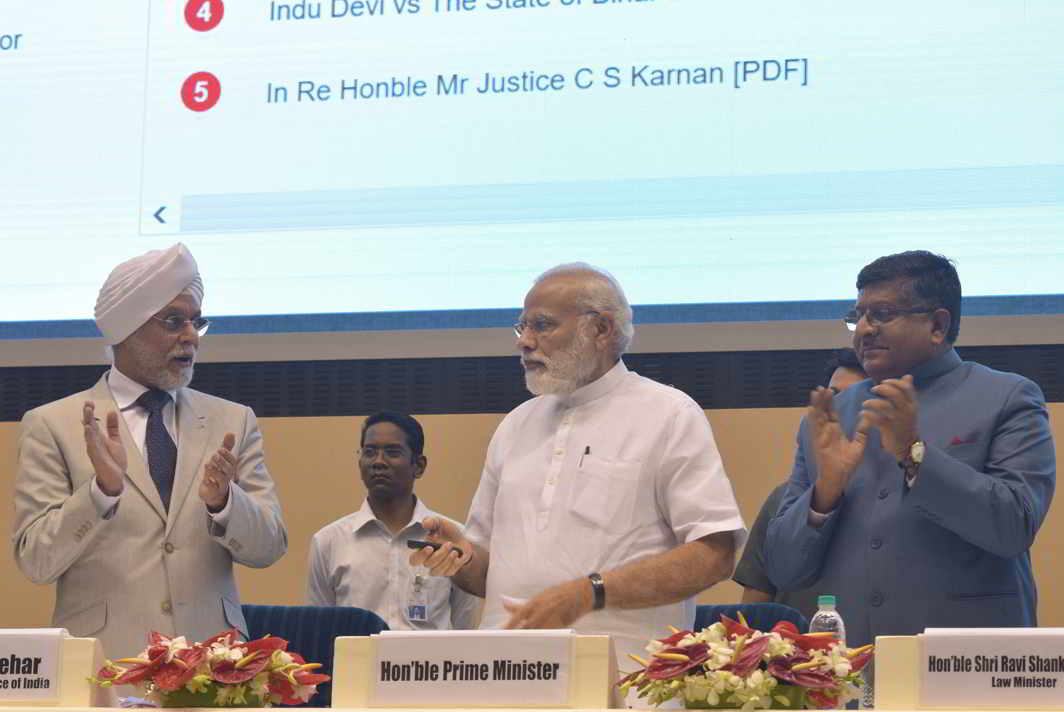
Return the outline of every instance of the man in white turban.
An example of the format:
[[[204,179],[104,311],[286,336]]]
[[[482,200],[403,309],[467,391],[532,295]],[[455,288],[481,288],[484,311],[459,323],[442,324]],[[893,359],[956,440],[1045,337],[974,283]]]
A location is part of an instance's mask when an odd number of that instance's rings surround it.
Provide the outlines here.
[[[201,314],[203,287],[194,258],[182,243],[165,250],[151,251],[115,267],[101,289],[96,306],[96,323],[113,351],[113,365],[92,388],[27,412],[22,421],[15,492],[15,558],[22,572],[36,583],[58,582],[53,624],[76,635],[101,638],[108,657],[129,657],[141,652],[151,631],[201,640],[234,626],[247,635],[233,573],[233,561],[259,568],[273,564],[287,549],[287,536],[273,482],[265,467],[262,440],[254,413],[247,407],[189,389],[199,342],[209,323]]]

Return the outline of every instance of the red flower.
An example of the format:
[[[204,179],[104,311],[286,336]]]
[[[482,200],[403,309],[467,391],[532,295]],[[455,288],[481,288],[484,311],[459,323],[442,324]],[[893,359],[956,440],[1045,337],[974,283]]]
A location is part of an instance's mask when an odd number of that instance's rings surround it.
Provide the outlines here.
[[[657,640],[666,647],[676,646],[684,637],[693,634],[689,631],[681,630],[665,638]]]
[[[807,691],[806,699],[820,709],[831,709],[837,707],[838,703],[838,694],[832,694],[823,690],[811,689]]]
[[[218,682],[230,684],[237,684],[246,682],[254,677],[266,667],[270,659],[270,653],[262,650],[258,650],[247,654],[240,661],[224,660],[215,662],[210,670],[212,679]]]
[[[157,696],[165,703],[169,695],[184,688],[197,675],[209,676],[212,688],[245,685],[257,675],[268,669],[267,690],[273,699],[289,704],[306,702],[320,683],[330,681],[330,676],[313,671],[321,664],[306,663],[302,656],[287,651],[288,640],[269,636],[244,643],[235,629],[230,629],[199,643],[176,646],[171,638],[156,632],[150,633],[147,648],[139,657],[107,661],[92,680],[96,684],[107,686],[114,684],[138,684],[147,695]],[[218,660],[211,660],[211,648],[217,645],[224,654]]]
[[[109,662],[97,672],[96,679],[101,682],[113,680],[121,673],[125,670],[124,669]]]
[[[792,623],[785,621],[781,621],[773,627],[772,632],[778,633],[781,637],[791,640],[802,650],[819,649],[826,650],[839,641],[834,636],[826,635],[803,635],[798,632],[796,627]]]
[[[646,668],[647,677],[654,680],[669,679],[682,676],[685,672],[705,662],[709,657],[709,646],[704,643],[696,643],[686,647],[671,647],[658,652]],[[664,655],[678,657],[660,657]]]
[[[859,671],[869,663],[873,657],[874,653],[874,650],[870,649],[862,653],[853,657],[851,660],[851,670],[855,672]]]
[[[774,625],[771,631],[779,634],[783,636],[783,631],[786,631],[792,635],[798,635],[798,630],[795,624],[789,621],[781,620]]]
[[[723,665],[721,669],[730,671],[739,676],[745,678],[760,664],[762,655],[770,644],[772,639],[768,636],[762,636],[752,640],[747,640],[733,662]]]
[[[272,694],[280,696],[282,704],[296,705],[307,702],[312,694],[313,690],[308,691],[304,690],[305,698],[297,694],[296,685],[303,686],[313,686],[331,680],[328,675],[304,671],[296,671],[291,674],[297,685],[292,684],[291,680],[284,673],[275,670],[270,673],[268,684],[268,691]]]
[[[177,690],[184,686],[197,672],[197,666],[208,656],[206,651],[200,644],[191,648],[178,651],[171,662],[161,666],[154,674],[152,678],[156,685],[162,690],[171,691]]]
[[[737,621],[731,619],[725,615],[721,613],[720,621],[730,635],[736,636],[743,635],[749,636],[754,630]]]
[[[294,676],[300,685],[316,685],[322,683],[327,682],[331,679],[329,675],[307,671],[299,671]]]
[[[247,642],[244,646],[250,653],[259,650],[263,650],[270,653],[275,650],[287,651],[288,641],[279,637],[267,636],[259,639]]]
[[[268,690],[270,694],[279,696],[282,704],[295,705],[301,704],[306,701],[301,699],[295,695],[295,687],[283,676],[275,678],[274,674],[271,673],[268,685]]]
[[[218,641],[230,647],[238,643],[240,633],[234,628],[215,635],[201,642],[200,645],[209,649],[211,645]]]
[[[828,688],[836,686],[837,682],[833,674],[827,671],[808,669],[793,671],[793,666],[803,662],[809,662],[810,656],[802,653],[791,656],[777,656],[768,662],[767,671],[778,680],[809,688]]]
[[[151,677],[162,665],[166,655],[166,650],[162,651],[149,658],[147,662],[135,664],[123,673],[114,678],[114,682],[118,685],[127,684],[135,684],[143,681]],[[121,659],[117,662],[124,662]]]

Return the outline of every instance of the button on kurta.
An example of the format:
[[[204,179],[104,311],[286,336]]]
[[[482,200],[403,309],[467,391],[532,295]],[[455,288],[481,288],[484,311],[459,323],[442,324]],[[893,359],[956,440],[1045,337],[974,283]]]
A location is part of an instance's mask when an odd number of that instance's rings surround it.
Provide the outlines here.
[[[172,612],[172,605],[170,600],[164,600],[161,604],[160,608],[162,612],[168,614]]]
[[[166,542],[163,547],[165,552],[168,554],[172,553],[175,549],[174,545],[170,542]]]

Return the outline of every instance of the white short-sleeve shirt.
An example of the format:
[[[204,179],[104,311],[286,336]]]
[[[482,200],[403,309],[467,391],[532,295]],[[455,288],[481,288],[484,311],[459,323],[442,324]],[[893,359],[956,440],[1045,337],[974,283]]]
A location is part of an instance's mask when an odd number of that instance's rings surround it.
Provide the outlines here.
[[[686,394],[633,373],[620,361],[601,378],[565,397],[549,395],[531,399],[507,415],[492,438],[479,487],[472,504],[465,535],[491,552],[482,627],[501,627],[508,618],[501,596],[525,600],[551,586],[595,572],[603,572],[717,532],[734,531],[737,549],[745,539],[744,525],[704,411]],[[667,636],[669,625],[690,629],[694,619],[694,599],[641,610],[606,609],[585,615],[573,627],[584,633],[613,634],[619,653],[642,649],[650,638]]]

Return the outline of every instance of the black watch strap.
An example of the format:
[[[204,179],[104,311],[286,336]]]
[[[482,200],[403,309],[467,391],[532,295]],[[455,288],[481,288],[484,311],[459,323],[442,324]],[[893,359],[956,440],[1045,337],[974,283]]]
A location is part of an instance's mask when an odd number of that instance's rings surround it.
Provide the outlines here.
[[[592,606],[593,610],[602,610],[605,606],[605,598],[606,592],[603,577],[598,573],[591,573],[588,576],[592,589],[593,599]]]

